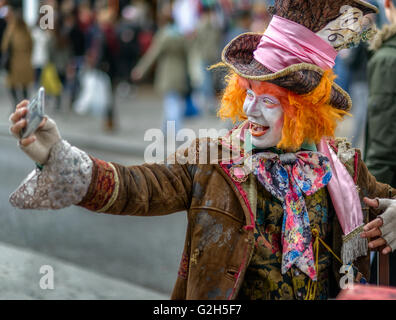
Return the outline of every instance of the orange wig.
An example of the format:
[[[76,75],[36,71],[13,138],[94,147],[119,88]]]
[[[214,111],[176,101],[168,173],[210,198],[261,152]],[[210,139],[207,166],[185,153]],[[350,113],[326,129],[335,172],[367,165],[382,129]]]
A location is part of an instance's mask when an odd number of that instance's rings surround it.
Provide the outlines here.
[[[335,77],[332,71],[328,70],[324,74],[320,83],[314,90],[307,94],[301,95],[267,82],[247,80],[232,72],[226,78],[227,86],[224,92],[222,99],[221,107],[218,112],[219,117],[223,119],[232,119],[234,122],[248,119],[243,110],[243,106],[246,95],[247,88],[253,88],[257,94],[267,93],[276,96],[280,101],[284,111],[284,124],[282,134],[282,139],[277,147],[281,149],[294,151],[299,150],[304,142],[318,144],[323,137],[334,137],[335,130],[338,122],[349,113],[335,108],[329,105],[331,90]]]

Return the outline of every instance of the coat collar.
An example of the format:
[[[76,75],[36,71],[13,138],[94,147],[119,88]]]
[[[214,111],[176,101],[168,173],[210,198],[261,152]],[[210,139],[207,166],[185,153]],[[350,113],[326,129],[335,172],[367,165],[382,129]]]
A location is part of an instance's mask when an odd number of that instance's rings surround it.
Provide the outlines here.
[[[395,38],[395,44],[394,44],[396,47],[396,24],[393,24],[389,25],[385,25],[377,34],[373,40],[370,45],[370,49],[374,51],[378,50],[385,45],[390,41],[394,42],[393,41],[393,38]]]

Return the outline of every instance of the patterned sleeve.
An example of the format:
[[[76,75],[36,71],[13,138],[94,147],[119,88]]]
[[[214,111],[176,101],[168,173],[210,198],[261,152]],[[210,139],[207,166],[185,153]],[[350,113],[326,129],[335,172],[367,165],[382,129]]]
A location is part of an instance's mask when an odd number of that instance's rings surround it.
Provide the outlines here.
[[[73,205],[77,205],[94,212],[124,215],[163,215],[183,211],[189,208],[191,199],[194,165],[181,164],[176,161],[172,164],[150,164],[128,167],[94,158],[64,141],[59,141],[51,151],[49,160],[42,170],[36,169],[28,176],[10,197],[10,201],[13,206],[24,209],[60,209]]]

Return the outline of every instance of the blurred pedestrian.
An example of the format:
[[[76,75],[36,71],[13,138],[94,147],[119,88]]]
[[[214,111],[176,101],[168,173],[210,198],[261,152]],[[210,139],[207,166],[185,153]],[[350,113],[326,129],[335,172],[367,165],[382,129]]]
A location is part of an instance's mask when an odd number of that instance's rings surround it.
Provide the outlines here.
[[[50,35],[48,31],[40,28],[40,16],[36,24],[31,29],[31,34],[33,42],[32,61],[32,65],[34,69],[35,77],[35,86],[36,90],[40,85],[40,82],[42,71],[48,62],[49,58],[49,47]]]
[[[374,53],[368,64],[369,96],[366,147],[366,163],[371,173],[381,182],[396,186],[396,155],[395,151],[396,141],[396,128],[394,122],[396,118],[396,79],[395,75],[396,71],[396,0],[385,0],[385,12],[390,24],[384,26],[382,30],[378,33],[371,46]],[[396,270],[396,255],[392,254],[390,260],[390,270]],[[396,271],[391,271],[390,284],[396,287]]]
[[[34,74],[31,61],[33,44],[32,38],[29,30],[23,19],[22,10],[16,9],[11,14],[9,23],[4,33],[2,41],[2,53],[8,55],[7,82],[12,98],[13,109],[19,100],[28,98],[28,89],[34,80]]]
[[[335,65],[333,69],[337,77],[335,81],[341,88],[347,92],[349,92],[350,80],[350,72],[346,62],[349,55],[350,51],[349,49],[343,49],[341,50],[340,50],[338,55],[335,61]]]
[[[176,132],[181,129],[185,108],[185,100],[184,96],[188,90],[187,77],[187,54],[185,40],[179,29],[176,26],[173,19],[171,5],[167,4],[162,7],[159,18],[161,26],[154,38],[151,46],[147,53],[141,59],[136,67],[132,71],[131,76],[134,81],[138,81],[157,63],[155,78],[155,87],[159,92],[163,94],[164,104],[164,122],[163,126],[164,134],[166,134],[167,122],[175,120]]]
[[[120,82],[129,82],[131,70],[135,67],[140,57],[141,49],[139,40],[141,29],[138,22],[142,13],[142,11],[133,6],[127,6],[122,11],[122,17],[116,28],[117,38],[120,47],[118,57],[116,61],[117,77]]]
[[[0,44],[1,42],[4,34],[5,28],[6,30],[7,23],[6,19],[9,12],[9,8],[7,5],[5,0],[0,0]],[[0,59],[2,59],[1,53],[1,49],[0,52]]]
[[[57,74],[62,85],[63,89],[56,97],[56,101],[55,106],[56,110],[61,110],[62,104],[62,97],[64,94],[64,89],[67,88],[67,72],[70,61],[72,58],[72,50],[68,36],[60,22],[57,27],[53,31],[49,43],[49,61],[54,64]]]
[[[97,69],[107,74],[110,79],[113,93],[107,108],[104,121],[104,130],[111,132],[116,129],[115,118],[115,99],[114,95],[116,84],[116,61],[119,51],[119,44],[117,39],[114,21],[115,21],[115,13],[109,8],[106,7],[98,9],[97,21],[91,30],[91,40],[87,55],[87,60],[90,68]]]
[[[70,93],[70,109],[72,109],[73,102],[75,101],[78,93],[79,85],[78,77],[84,63],[84,58],[86,51],[86,37],[82,28],[80,27],[78,18],[79,16],[79,11],[74,11],[64,16],[62,24],[62,28],[64,29],[64,33],[68,35],[68,40],[70,44],[71,54],[72,55],[69,66],[68,65],[67,77]],[[88,26],[90,19],[90,14],[83,10],[84,14],[82,14],[83,26]]]
[[[200,0],[175,0],[173,7],[173,17],[174,21],[178,28],[181,33],[185,35],[195,33],[196,29],[199,22],[199,12]]]
[[[185,101],[185,117],[194,117],[200,114],[200,109],[199,111],[200,104],[199,100],[202,83],[204,80],[204,75],[202,71],[202,66],[200,53],[200,49],[197,50],[195,43],[197,33],[197,29],[200,21],[200,16],[201,0],[177,0],[173,2],[173,7],[172,12],[175,25],[177,29],[185,38],[187,51],[187,81],[186,79],[187,86],[187,90],[184,97]]]
[[[203,78],[200,90],[201,94],[200,100],[202,109],[211,113],[216,113],[217,102],[215,97],[214,74],[213,72],[208,70],[208,67],[220,61],[221,55],[222,28],[216,16],[215,8],[212,4],[211,5],[203,6],[201,18],[197,28],[194,48],[199,53]]]

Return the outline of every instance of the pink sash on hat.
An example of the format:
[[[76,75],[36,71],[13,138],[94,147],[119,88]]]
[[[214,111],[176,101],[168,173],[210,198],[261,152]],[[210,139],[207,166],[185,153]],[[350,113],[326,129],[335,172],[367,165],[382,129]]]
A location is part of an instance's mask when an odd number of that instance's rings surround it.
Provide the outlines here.
[[[279,71],[294,64],[307,63],[318,66],[325,70],[334,68],[337,51],[328,43],[309,29],[299,24],[284,18],[275,15],[272,19],[269,25],[261,39],[260,43],[254,53],[254,58],[263,65],[274,72]]]

